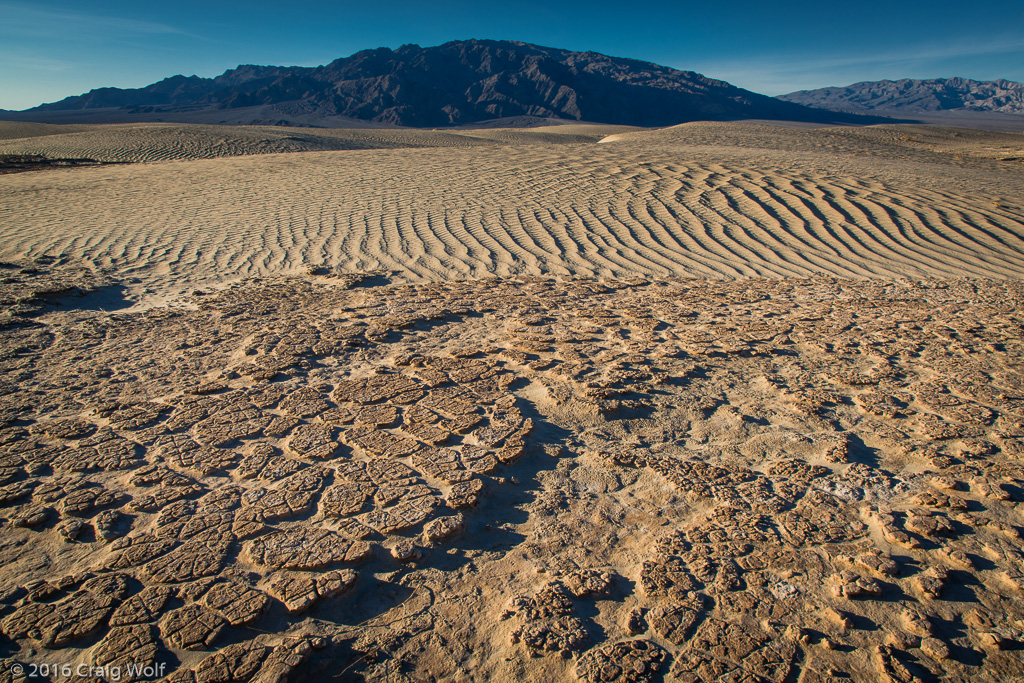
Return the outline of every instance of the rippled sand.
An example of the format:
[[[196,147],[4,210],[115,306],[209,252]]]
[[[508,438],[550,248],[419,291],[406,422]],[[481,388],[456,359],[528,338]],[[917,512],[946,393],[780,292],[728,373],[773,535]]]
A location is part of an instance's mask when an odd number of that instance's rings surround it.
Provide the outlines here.
[[[325,266],[347,272],[385,269],[410,282],[491,275],[776,277],[827,274],[844,277],[949,276],[1015,277],[1024,271],[1024,175],[1019,161],[982,158],[1012,136],[971,132],[967,142],[954,130],[897,127],[801,130],[750,124],[689,124],[659,131],[618,132],[581,126],[515,131],[316,131],[188,126],[127,126],[7,141],[8,148],[98,159],[152,159],[151,147],[179,161],[0,175],[0,253],[7,257],[63,256],[123,270],[150,287],[214,282]],[[358,143],[396,148],[262,154]],[[923,131],[942,136],[956,151],[907,139]],[[199,161],[197,155],[234,154]],[[88,144],[72,146],[78,135]]]

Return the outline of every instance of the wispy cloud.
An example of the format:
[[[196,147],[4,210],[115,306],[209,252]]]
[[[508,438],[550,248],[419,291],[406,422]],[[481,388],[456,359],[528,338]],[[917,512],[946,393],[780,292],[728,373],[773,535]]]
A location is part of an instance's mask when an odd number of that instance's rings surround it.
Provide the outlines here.
[[[0,49],[0,62],[5,68],[30,70],[48,72],[60,72],[73,69],[78,65],[72,61],[58,59],[44,55],[27,53],[19,50]]]
[[[0,2],[0,13],[4,18],[0,31],[2,35],[24,38],[37,38],[108,37],[113,34],[150,35],[156,34],[185,36],[195,38],[201,38],[170,24],[80,11],[52,10],[15,2]]]

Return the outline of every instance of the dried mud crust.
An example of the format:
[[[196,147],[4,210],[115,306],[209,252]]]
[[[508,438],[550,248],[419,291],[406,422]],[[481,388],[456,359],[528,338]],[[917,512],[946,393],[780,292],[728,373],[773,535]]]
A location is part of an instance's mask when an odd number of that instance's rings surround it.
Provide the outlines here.
[[[390,680],[452,677],[470,665],[484,677],[574,677],[586,681],[961,679],[1024,676],[1024,550],[1019,506],[1024,503],[1024,379],[1019,364],[1024,346],[1020,283],[964,280],[848,282],[826,279],[725,282],[518,279],[354,288],[317,277],[249,282],[190,300],[193,307],[119,314],[21,312],[0,330],[0,512],[6,531],[0,547],[0,625],[14,661],[40,649],[77,662],[170,664],[171,680],[284,680],[294,668]],[[8,285],[33,291],[32,277],[62,281],[62,267],[47,263],[45,273],[21,267]]]

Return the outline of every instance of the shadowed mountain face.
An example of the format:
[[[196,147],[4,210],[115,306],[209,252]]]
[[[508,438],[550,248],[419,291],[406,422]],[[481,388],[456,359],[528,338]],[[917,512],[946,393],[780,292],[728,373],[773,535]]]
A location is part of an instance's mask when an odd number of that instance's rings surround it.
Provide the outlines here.
[[[990,81],[977,81],[961,78],[922,80],[903,79],[896,81],[861,82],[845,87],[833,87],[801,91],[779,96],[780,100],[819,108],[850,112],[867,112],[882,111],[904,115],[923,113],[952,111],[971,112],[996,112],[1006,114],[1024,114],[1024,84],[1006,80]]]
[[[241,66],[212,79],[178,75],[139,89],[102,88],[29,110],[35,112],[112,108],[126,108],[144,113],[156,107],[165,112],[211,109],[228,110],[279,104],[320,117],[347,117],[384,124],[411,126],[449,126],[507,117],[538,117],[645,126],[661,126],[696,120],[771,119],[838,123],[847,122],[872,123],[866,119],[817,110],[747,91],[697,74],[635,60],[610,57],[592,52],[576,52],[509,41],[467,40],[426,48],[412,45],[363,51],[320,67]]]

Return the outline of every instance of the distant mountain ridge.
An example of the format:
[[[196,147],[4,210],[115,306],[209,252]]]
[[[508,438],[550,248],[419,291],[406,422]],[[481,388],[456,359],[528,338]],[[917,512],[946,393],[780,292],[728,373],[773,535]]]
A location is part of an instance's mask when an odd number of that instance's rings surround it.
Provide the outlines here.
[[[941,78],[924,80],[903,79],[895,81],[888,80],[856,83],[845,87],[831,87],[795,92],[779,96],[780,100],[803,105],[837,111],[861,113],[882,112],[908,115],[938,112],[994,112],[1006,114],[1024,114],[1024,84],[1008,80],[978,81],[962,78]]]
[[[214,78],[177,75],[139,89],[102,88],[26,111],[37,112],[117,108],[132,112],[178,112],[273,107],[321,117],[345,117],[387,125],[430,127],[451,126],[508,117],[540,117],[643,126],[666,126],[696,120],[770,119],[832,123],[875,122],[867,119],[818,110],[751,92],[699,74],[636,60],[611,57],[594,52],[576,52],[513,41],[466,40],[425,48],[414,45],[366,50],[319,67],[240,66]]]

